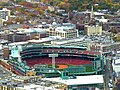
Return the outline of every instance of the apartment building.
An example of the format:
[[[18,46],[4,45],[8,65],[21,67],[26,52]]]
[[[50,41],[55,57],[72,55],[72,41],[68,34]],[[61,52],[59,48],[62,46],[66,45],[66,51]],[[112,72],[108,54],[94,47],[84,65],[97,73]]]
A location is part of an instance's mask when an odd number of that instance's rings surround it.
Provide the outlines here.
[[[95,25],[93,26],[85,26],[85,32],[84,33],[89,36],[92,35],[102,35],[102,26]]]
[[[57,36],[63,38],[74,38],[79,37],[78,32],[78,31],[74,25],[75,24],[66,23],[65,24],[58,26],[57,25],[53,27],[50,27],[47,32],[47,36]]]

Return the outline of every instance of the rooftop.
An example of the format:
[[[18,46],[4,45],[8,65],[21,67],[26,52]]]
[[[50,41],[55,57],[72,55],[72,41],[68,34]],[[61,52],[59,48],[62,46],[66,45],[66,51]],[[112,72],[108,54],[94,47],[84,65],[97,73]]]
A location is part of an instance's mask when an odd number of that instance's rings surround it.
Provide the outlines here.
[[[79,38],[66,39],[65,39],[54,41],[50,42],[53,44],[62,45],[63,44],[75,42],[82,41],[86,38],[84,37],[77,37]]]
[[[75,76],[78,78],[74,79],[63,80],[60,78],[44,78],[44,80],[46,80],[58,82],[69,85],[81,85],[85,84],[83,85],[92,84],[99,84],[97,83],[102,84],[104,83],[103,76],[104,75],[89,75],[87,76]]]
[[[42,38],[38,40],[29,40],[28,42],[41,43],[47,42],[50,41],[59,39],[59,37],[53,36],[50,37]]]

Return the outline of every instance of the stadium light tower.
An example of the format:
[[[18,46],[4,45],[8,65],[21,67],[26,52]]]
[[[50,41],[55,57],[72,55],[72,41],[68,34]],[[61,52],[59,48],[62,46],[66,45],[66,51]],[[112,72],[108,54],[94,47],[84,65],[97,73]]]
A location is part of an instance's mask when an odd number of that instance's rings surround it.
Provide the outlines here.
[[[49,54],[49,57],[52,57],[52,67],[55,68],[55,57],[58,57],[58,54]]]

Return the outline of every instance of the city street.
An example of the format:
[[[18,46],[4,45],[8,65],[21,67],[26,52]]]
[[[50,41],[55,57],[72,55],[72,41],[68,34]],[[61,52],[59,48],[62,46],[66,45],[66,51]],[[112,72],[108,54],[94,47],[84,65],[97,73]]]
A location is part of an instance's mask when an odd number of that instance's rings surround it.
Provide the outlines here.
[[[112,80],[112,71],[111,70],[113,69],[110,68],[111,66],[110,60],[108,60],[107,62],[106,60],[105,71],[104,79],[105,81],[105,86],[106,90],[111,90],[108,84],[109,84],[110,80]]]

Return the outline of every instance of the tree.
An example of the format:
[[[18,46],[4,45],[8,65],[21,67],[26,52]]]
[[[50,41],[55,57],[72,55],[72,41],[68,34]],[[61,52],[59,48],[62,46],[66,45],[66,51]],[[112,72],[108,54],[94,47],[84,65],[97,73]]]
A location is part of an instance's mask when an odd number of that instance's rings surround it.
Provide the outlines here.
[[[42,2],[48,4],[49,0],[42,0]]]
[[[36,11],[39,11],[39,14],[43,14],[45,12],[43,10],[39,8],[35,8]]]
[[[24,19],[24,18],[17,17],[16,20],[18,22],[23,23]]]
[[[23,13],[25,12],[25,8],[23,7],[18,7],[20,8],[16,8],[16,11]]]
[[[7,21],[2,24],[7,25],[13,24],[13,22],[9,21]]]
[[[62,0],[67,3],[69,0]]]
[[[61,8],[65,8],[64,7],[66,3],[65,2],[61,2],[58,6]]]
[[[116,41],[120,41],[120,34],[116,35],[114,35],[113,40]]]

